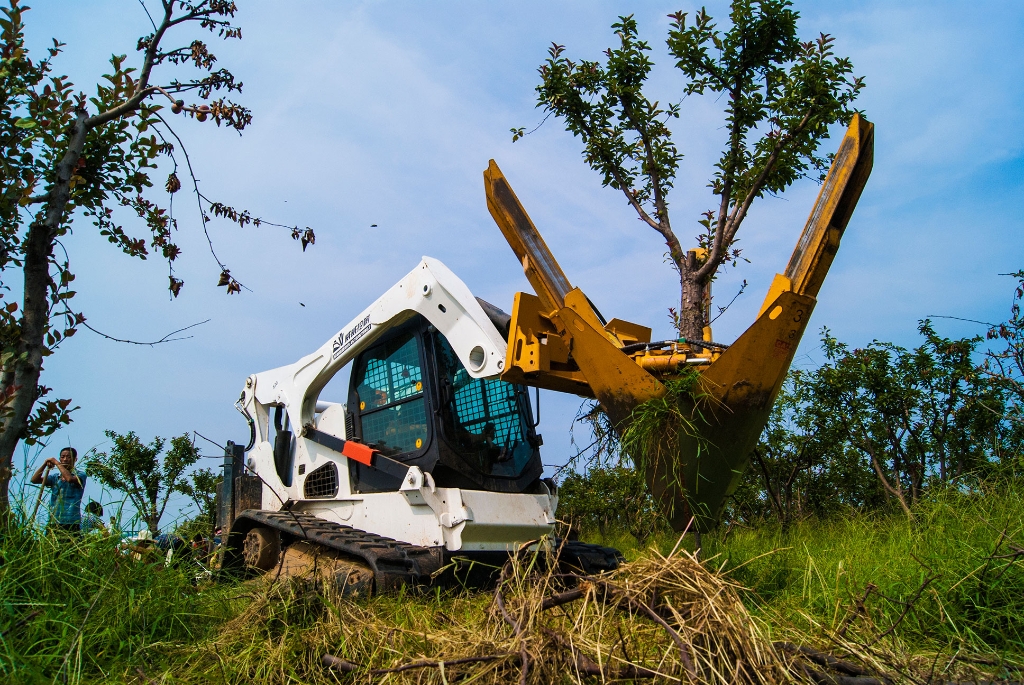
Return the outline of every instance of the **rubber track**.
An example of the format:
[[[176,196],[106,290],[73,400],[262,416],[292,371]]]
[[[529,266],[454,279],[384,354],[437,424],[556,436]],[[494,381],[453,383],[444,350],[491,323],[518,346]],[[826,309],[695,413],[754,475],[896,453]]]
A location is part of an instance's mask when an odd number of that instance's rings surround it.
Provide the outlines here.
[[[553,547],[559,550],[559,564],[577,572],[581,572],[586,575],[594,575],[602,572],[616,570],[624,560],[622,553],[616,549],[573,540],[568,541],[554,540]]]
[[[336,523],[308,514],[279,511],[244,510],[236,519],[232,527],[232,550],[240,556],[242,541],[246,532],[256,525],[266,526],[280,531],[297,540],[305,540],[362,560],[374,572],[375,584],[378,591],[387,591],[405,585],[428,583],[431,575],[441,567],[443,562],[443,549],[417,546]]]
[[[264,526],[275,529],[296,540],[305,540],[362,560],[373,572],[377,591],[393,590],[403,585],[428,584],[433,573],[444,565],[445,553],[441,547],[428,548],[406,543],[307,514],[282,511],[245,510],[235,519],[229,540],[229,554],[240,563],[242,542],[248,530],[256,526]],[[553,540],[554,547],[559,550],[559,564],[574,572],[592,575],[617,569],[623,559],[622,553],[615,549],[577,541]]]

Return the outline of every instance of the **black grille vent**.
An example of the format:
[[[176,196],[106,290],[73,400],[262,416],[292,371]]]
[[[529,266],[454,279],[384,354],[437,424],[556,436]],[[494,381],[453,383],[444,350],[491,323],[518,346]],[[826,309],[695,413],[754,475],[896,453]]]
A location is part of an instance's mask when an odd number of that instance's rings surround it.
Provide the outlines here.
[[[355,437],[354,418],[351,412],[345,411],[345,424],[346,432],[345,439],[351,439]]]
[[[317,499],[332,498],[337,495],[339,482],[337,466],[332,461],[311,472],[306,478],[303,485],[305,499]]]

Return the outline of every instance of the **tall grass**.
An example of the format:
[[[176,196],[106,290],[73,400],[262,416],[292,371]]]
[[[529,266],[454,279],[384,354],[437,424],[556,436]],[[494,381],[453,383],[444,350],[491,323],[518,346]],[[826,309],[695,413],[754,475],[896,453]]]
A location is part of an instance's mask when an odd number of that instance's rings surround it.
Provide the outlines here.
[[[196,581],[197,568],[186,564],[164,568],[131,557],[119,548],[119,539],[97,535],[82,537],[46,535],[31,527],[10,527],[0,537],[0,675],[7,683],[76,683],[118,681],[150,661],[150,652],[156,645],[192,643],[236,613],[228,598],[233,589],[228,585],[215,586]]]
[[[728,525],[702,538],[702,555],[707,563],[719,566],[748,591],[744,599],[755,615],[771,626],[778,639],[814,639],[827,642],[839,632],[860,635],[862,643],[872,642],[895,626],[883,639],[913,651],[951,654],[960,651],[1024,664],[1024,484],[1018,481],[973,490],[935,489],[915,505],[913,520],[901,513],[852,513],[830,520],[805,520],[785,529],[771,522],[752,529]],[[644,549],[625,533],[588,537],[624,549],[628,559],[644,555]],[[662,535],[648,543],[666,552],[678,542],[674,535]],[[682,545],[692,548],[693,539],[685,539]]]
[[[15,683],[231,683],[354,682],[350,676],[326,670],[318,660],[326,652],[360,664],[383,666],[484,652],[515,651],[489,591],[453,590],[413,591],[355,601],[325,594],[300,583],[196,580],[196,567],[151,565],[119,551],[117,540],[103,537],[59,538],[28,528],[10,528],[0,540],[0,681]],[[1009,675],[1024,659],[1024,489],[1019,483],[979,492],[936,491],[914,508],[915,517],[853,514],[833,521],[805,521],[785,530],[769,524],[755,530],[733,527],[703,537],[705,566],[725,569],[753,619],[769,639],[812,645],[851,656],[850,645],[868,645],[865,655],[899,654],[906,673],[952,675],[978,664],[989,675]],[[642,572],[659,558],[624,535],[618,540],[633,560],[622,577],[632,588],[642,586]],[[514,674],[514,664],[497,662],[458,669],[482,682]],[[441,671],[428,669],[387,676],[387,682],[445,682]],[[651,627],[640,622],[604,636],[615,643]],[[675,536],[653,541],[666,556],[676,544]],[[645,648],[642,640],[628,649],[635,658]],[[568,636],[575,623],[554,624]],[[598,639],[581,631],[573,640]],[[566,605],[567,617],[583,605]],[[603,618],[597,632],[611,630]],[[635,620],[618,612],[616,621]]]
[[[899,621],[893,632],[903,642],[933,649],[951,648],[1021,658],[1024,654],[1024,489],[1018,483],[972,493],[949,490],[935,491],[914,508],[914,520],[902,515],[853,515],[831,521],[807,521],[783,532],[780,528],[736,530],[710,538],[704,552],[732,571],[733,578],[750,589],[750,603],[777,622],[808,630],[838,631],[845,622],[868,633],[883,633]],[[865,615],[853,617],[857,600],[865,597]]]
[[[458,590],[408,591],[356,600],[343,599],[331,592],[315,591],[304,583],[287,580],[260,579],[252,582],[245,588],[249,599],[242,610],[208,637],[185,649],[170,647],[164,649],[164,668],[175,675],[174,681],[198,685],[213,682],[270,685],[347,682],[353,679],[327,670],[320,661],[325,652],[359,664],[387,665],[425,659],[449,659],[479,650],[508,651],[482,628],[488,626],[491,594]],[[442,682],[435,668],[427,672],[413,671],[408,679],[393,676],[383,682]],[[367,682],[367,675],[355,682]]]

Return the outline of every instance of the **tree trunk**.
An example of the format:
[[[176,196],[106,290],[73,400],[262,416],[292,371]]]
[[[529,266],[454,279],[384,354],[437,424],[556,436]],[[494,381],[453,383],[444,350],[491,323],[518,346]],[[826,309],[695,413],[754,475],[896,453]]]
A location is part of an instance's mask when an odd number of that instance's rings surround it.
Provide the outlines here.
[[[15,391],[9,414],[5,417],[0,434],[0,519],[7,520],[9,516],[9,487],[13,472],[12,465],[14,451],[25,430],[38,394],[38,382],[41,373],[44,347],[43,340],[48,320],[47,292],[49,281],[49,260],[53,245],[46,222],[34,222],[29,230],[25,245],[23,312],[17,358],[11,362],[11,371],[3,373],[5,386],[13,386]]]
[[[698,341],[703,340],[703,330],[706,323],[705,313],[707,304],[704,300],[704,286],[695,279],[696,265],[689,263],[694,261],[692,252],[690,252],[680,271],[681,291],[680,309],[677,323],[679,335],[690,340]]]
[[[871,464],[885,491],[895,497],[906,515],[909,519],[913,520],[914,516],[903,495],[899,480],[899,472],[896,473],[896,479],[897,487],[893,487],[889,482],[884,473],[874,451],[866,443],[861,445],[869,455]]]
[[[38,384],[46,348],[44,339],[49,321],[49,291],[51,282],[49,268],[55,240],[63,222],[70,197],[70,181],[84,148],[87,133],[85,109],[80,109],[70,137],[68,150],[57,165],[56,176],[40,218],[30,225],[24,244],[24,287],[18,355],[3,372],[4,389],[14,387],[14,395],[9,412],[0,424],[0,522],[8,522],[10,513],[9,490],[12,473],[13,455],[18,443],[24,436],[34,404],[38,397]]]

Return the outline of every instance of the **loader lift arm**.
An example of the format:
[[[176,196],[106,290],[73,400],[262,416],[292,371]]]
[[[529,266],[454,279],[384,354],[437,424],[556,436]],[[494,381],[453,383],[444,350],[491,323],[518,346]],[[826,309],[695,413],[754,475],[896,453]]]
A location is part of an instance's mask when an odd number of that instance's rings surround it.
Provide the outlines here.
[[[313,424],[319,393],[337,372],[382,335],[416,314],[421,314],[447,338],[471,378],[496,377],[504,367],[505,341],[482,307],[465,284],[440,261],[424,256],[420,264],[315,351],[292,364],[249,376],[240,403],[260,431],[256,441],[267,441],[268,406],[284,407],[290,425],[300,427]]]
[[[873,160],[873,125],[857,113],[851,121],[784,273],[775,276],[756,321],[727,349],[681,340],[662,349],[650,349],[650,328],[617,319],[605,323],[582,290],[574,289],[493,159],[484,174],[488,209],[516,256],[536,294],[516,293],[502,380],[597,398],[614,425],[623,430],[636,407],[667,392],[662,381],[679,376],[683,365],[699,370],[705,395],[697,435],[685,437],[673,459],[647,465],[646,480],[651,491],[669,514],[673,526],[680,531],[693,520],[699,530],[714,527],[749,461],[749,455],[763,429],[806,327],[821,287],[870,172]]]

